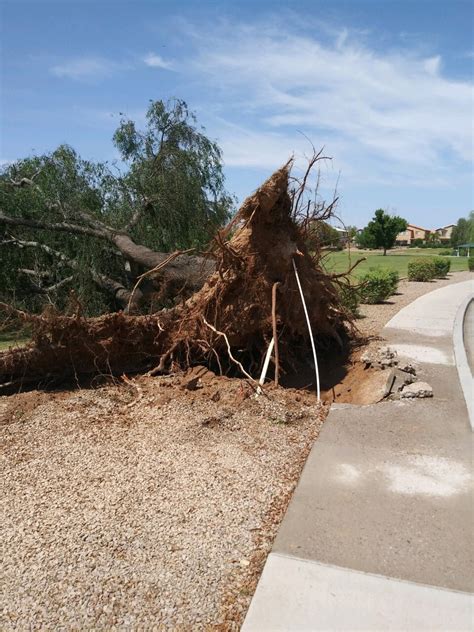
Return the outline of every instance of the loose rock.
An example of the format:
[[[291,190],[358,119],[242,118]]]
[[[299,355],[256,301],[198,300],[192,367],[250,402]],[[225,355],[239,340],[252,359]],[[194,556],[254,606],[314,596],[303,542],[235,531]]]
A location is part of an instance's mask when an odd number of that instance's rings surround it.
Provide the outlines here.
[[[401,398],[426,398],[433,397],[433,389],[428,383],[424,382],[415,382],[405,386],[401,393]]]

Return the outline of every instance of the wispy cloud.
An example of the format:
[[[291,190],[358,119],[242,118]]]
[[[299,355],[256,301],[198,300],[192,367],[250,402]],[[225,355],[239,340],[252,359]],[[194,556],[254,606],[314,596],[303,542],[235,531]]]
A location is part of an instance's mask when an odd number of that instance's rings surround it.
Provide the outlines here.
[[[252,147],[253,155],[245,158],[235,145],[235,131],[228,130],[222,139],[226,160],[232,164],[248,163],[267,167],[272,155],[276,163],[285,158],[275,151],[293,136],[293,145],[301,143],[295,141],[297,130],[304,131],[319,147],[322,139],[333,153],[336,146],[342,163],[358,165],[353,174],[362,168],[360,159],[389,173],[391,164],[395,173],[418,178],[439,177],[447,165],[464,165],[472,159],[472,139],[470,134],[473,100],[473,84],[467,81],[457,81],[442,75],[442,60],[439,55],[423,56],[416,50],[381,51],[370,47],[366,39],[345,29],[330,39],[273,23],[269,28],[264,25],[234,25],[204,33],[192,32],[197,52],[192,71],[200,80],[212,85],[217,99],[229,104],[228,117],[240,115],[240,121],[247,119],[248,133],[258,138]]]
[[[98,56],[83,56],[67,60],[50,68],[50,72],[54,75],[60,78],[66,78],[74,80],[95,80],[104,78],[112,75],[119,70],[128,68],[130,64],[121,63]]]
[[[154,68],[159,68],[169,70],[173,70],[173,63],[164,59],[160,56],[154,53],[150,52],[143,58],[143,62],[148,66]]]

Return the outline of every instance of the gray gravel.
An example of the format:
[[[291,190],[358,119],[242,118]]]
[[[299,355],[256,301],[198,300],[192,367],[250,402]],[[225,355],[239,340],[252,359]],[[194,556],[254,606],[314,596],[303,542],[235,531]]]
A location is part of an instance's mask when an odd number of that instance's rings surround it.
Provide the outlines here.
[[[273,395],[274,400],[243,398],[238,381],[218,382],[225,397],[217,402],[215,382],[193,395],[164,379],[141,378],[142,397],[133,405],[134,394],[123,386],[55,395],[26,394],[0,398],[2,442],[2,491],[1,505],[3,576],[0,629],[121,629],[237,630],[240,626],[264,560],[307,453],[320,428],[323,411],[315,405],[314,395],[289,405],[286,393]]]

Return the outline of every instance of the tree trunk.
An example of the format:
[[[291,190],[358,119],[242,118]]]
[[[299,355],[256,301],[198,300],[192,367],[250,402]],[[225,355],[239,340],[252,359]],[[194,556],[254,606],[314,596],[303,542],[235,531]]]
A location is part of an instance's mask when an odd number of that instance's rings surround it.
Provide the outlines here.
[[[160,265],[169,257],[169,253],[157,252],[145,246],[135,243],[131,237],[124,231],[116,230],[93,218],[83,211],[77,210],[77,215],[89,225],[75,224],[68,221],[54,223],[50,223],[19,217],[12,217],[5,214],[0,210],[0,225],[19,227],[27,227],[33,229],[68,233],[94,237],[104,240],[116,247],[125,260],[134,263],[146,272]],[[208,259],[194,255],[181,254],[159,271],[159,278],[167,289],[166,294],[171,295],[182,290],[189,294],[200,289],[211,273],[215,271],[215,263],[212,259]],[[106,285],[123,304],[127,301],[125,288],[119,284],[111,281]]]

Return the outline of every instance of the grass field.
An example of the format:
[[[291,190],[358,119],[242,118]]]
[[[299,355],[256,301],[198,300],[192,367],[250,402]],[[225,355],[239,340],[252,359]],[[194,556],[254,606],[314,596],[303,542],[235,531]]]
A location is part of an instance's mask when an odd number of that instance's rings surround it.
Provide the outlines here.
[[[29,341],[29,337],[23,332],[11,332],[0,331],[0,351],[7,349],[12,346],[20,346],[24,344]]]
[[[356,267],[351,276],[357,278],[364,274],[371,268],[381,268],[395,270],[399,273],[400,277],[406,277],[408,263],[416,258],[428,256],[434,256],[438,254],[439,250],[435,249],[414,249],[401,249],[389,251],[391,253],[384,256],[382,251],[367,251],[352,249],[349,251],[329,252],[323,259],[323,263],[328,272],[334,272],[338,273],[346,270],[360,258],[366,257],[367,259]],[[448,257],[451,262],[451,272],[460,271],[468,270],[467,257]]]

